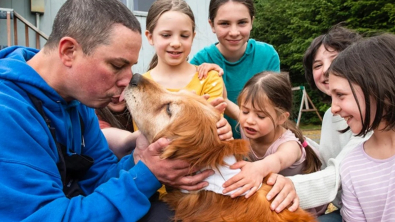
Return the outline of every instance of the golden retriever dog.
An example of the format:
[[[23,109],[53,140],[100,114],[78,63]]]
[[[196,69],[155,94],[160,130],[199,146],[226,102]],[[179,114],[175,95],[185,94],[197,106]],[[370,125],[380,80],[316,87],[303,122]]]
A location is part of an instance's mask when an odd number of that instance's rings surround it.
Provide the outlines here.
[[[165,148],[161,156],[163,158],[179,159],[187,161],[193,166],[216,169],[220,166],[227,165],[223,159],[228,156],[234,156],[238,161],[248,154],[249,148],[246,142],[242,140],[222,141],[218,138],[216,124],[221,117],[220,113],[203,98],[188,92],[171,93],[164,89],[156,83],[139,75],[135,74],[125,91],[124,96],[128,106],[139,129],[146,137],[150,143],[162,137],[168,138],[172,140],[171,144]],[[185,193],[177,189],[167,188],[168,192],[163,199],[175,212],[174,220],[187,222],[192,221],[241,221],[250,222],[254,221],[267,222],[287,221],[298,222],[315,221],[314,217],[300,208],[295,213],[285,210],[279,214],[270,209],[270,202],[266,199],[266,195],[271,188],[263,182],[259,190],[248,199],[243,196],[235,198],[225,195],[203,190],[195,192]]]

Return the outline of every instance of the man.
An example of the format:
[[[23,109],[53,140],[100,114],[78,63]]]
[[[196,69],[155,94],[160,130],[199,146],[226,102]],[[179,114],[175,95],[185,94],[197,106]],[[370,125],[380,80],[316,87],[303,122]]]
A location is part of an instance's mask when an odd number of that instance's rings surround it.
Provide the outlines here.
[[[10,47],[0,51],[0,112],[2,116],[0,120],[0,217],[2,221],[62,221],[136,221],[146,214],[150,207],[149,197],[153,195],[162,183],[191,190],[197,190],[207,185],[202,180],[213,172],[207,171],[195,176],[188,177],[188,163],[176,161],[162,160],[158,156],[161,149],[168,145],[168,140],[162,139],[150,145],[138,142],[135,160],[130,154],[119,161],[108,148],[108,144],[100,130],[93,108],[105,107],[109,102],[118,100],[122,91],[128,84],[132,76],[131,68],[137,61],[141,43],[141,34],[140,25],[129,9],[117,0],[68,0],[60,9],[55,19],[52,32],[42,51],[21,47]]]

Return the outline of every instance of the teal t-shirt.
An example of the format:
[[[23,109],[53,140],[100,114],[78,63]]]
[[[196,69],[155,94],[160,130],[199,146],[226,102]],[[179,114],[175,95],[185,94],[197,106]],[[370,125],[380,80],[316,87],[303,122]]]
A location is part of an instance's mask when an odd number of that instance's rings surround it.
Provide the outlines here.
[[[237,104],[237,98],[247,81],[256,74],[265,71],[269,71],[280,72],[280,60],[278,54],[272,45],[262,42],[256,41],[253,39],[249,39],[246,50],[243,56],[237,62],[230,62],[225,59],[216,46],[218,43],[213,44],[204,48],[195,55],[191,61],[192,64],[199,65],[203,63],[214,63],[220,66],[224,71],[223,79],[227,90],[228,99]],[[241,138],[239,129],[236,129],[237,121],[225,115],[225,117],[232,127],[233,135],[235,139]]]

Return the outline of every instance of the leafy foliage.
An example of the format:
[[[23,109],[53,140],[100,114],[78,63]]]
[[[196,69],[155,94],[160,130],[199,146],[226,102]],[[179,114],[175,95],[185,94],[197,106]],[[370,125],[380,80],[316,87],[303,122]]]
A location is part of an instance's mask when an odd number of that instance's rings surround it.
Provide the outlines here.
[[[308,47],[314,38],[328,31],[332,26],[340,23],[349,28],[357,31],[364,36],[371,36],[378,33],[385,32],[390,32],[395,33],[395,4],[393,0],[307,0],[301,1],[297,0],[255,0],[256,14],[251,35],[252,38],[272,44],[278,52],[280,56],[282,71],[290,72],[290,78],[294,86],[302,85],[306,86],[307,91],[317,108],[322,115],[330,105],[329,100],[324,98],[323,93],[312,92],[305,80],[302,62],[304,52]],[[315,118],[304,118],[303,123]]]

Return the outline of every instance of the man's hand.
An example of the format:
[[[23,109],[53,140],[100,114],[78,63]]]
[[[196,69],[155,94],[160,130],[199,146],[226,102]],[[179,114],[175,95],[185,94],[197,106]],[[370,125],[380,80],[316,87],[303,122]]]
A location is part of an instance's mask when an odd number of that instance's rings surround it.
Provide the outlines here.
[[[273,185],[272,189],[271,189],[267,195],[267,199],[270,201],[274,196],[275,198],[270,207],[278,213],[280,213],[280,212],[291,204],[293,204],[287,209],[292,212],[298,209],[299,205],[299,199],[296,193],[293,183],[290,179],[283,176],[279,174],[272,173],[269,177],[267,181],[268,186],[269,185]]]
[[[190,176],[190,174],[195,172],[200,169],[191,169],[188,163],[184,161],[179,160],[161,159],[160,156],[163,148],[170,144],[170,141],[164,138],[161,138],[155,142],[149,145],[149,143],[143,135],[142,135],[137,138],[136,148],[134,152],[134,158],[135,162],[142,161],[151,171],[157,178],[160,182],[166,185],[177,188],[184,189],[192,191],[199,190],[208,185],[208,183],[203,180],[215,172],[212,170],[206,170],[196,175]]]

